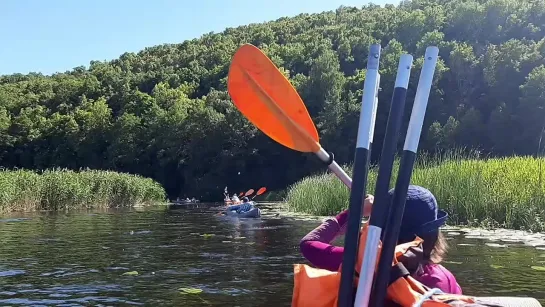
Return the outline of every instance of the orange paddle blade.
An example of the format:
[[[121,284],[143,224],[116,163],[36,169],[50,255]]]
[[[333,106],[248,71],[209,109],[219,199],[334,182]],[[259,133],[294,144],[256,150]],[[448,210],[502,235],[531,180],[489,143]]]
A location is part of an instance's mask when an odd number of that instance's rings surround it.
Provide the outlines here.
[[[266,187],[263,187],[261,188],[257,191],[256,196],[259,195],[264,194],[262,193],[266,192]]]
[[[246,196],[250,195],[254,193],[254,190],[252,189],[249,190],[243,195]]]
[[[320,148],[317,130],[303,102],[295,89],[288,80],[262,51],[250,44],[245,44],[240,47],[235,54],[231,63],[228,76],[228,91],[235,105],[245,117],[264,133],[282,145],[301,152],[318,152]]]

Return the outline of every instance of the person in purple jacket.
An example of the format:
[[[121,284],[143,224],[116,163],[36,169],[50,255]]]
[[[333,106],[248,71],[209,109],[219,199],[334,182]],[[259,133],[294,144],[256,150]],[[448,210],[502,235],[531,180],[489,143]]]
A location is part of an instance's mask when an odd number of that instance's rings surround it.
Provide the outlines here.
[[[440,264],[445,256],[447,249],[447,244],[439,228],[445,223],[448,216],[445,211],[438,209],[436,198],[429,190],[419,186],[411,185],[408,190],[404,214],[397,244],[413,241],[417,236],[423,239],[423,258],[413,277],[430,288],[437,288],[446,293],[457,294],[463,293],[453,274]],[[316,267],[332,271],[337,271],[342,261],[344,248],[332,245],[331,242],[346,231],[346,223],[348,215],[348,210],[344,210],[334,218],[329,218],[303,238],[300,243],[300,250],[304,257]],[[367,195],[363,207],[363,215],[369,217],[374,198],[372,195]],[[393,197],[393,189],[389,191],[390,198]]]

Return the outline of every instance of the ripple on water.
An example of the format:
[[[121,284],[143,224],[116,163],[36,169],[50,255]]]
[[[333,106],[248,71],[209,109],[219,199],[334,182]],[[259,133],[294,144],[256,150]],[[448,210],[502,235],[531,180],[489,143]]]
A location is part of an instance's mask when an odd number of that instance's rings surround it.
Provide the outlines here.
[[[230,256],[231,255],[220,253],[213,253],[205,252],[200,254],[202,256],[200,257],[209,258],[225,258]]]
[[[132,235],[148,234],[150,234],[153,232],[149,230],[142,230],[140,231],[130,231],[129,234]]]
[[[75,298],[63,300],[45,299],[28,299],[22,298],[4,299],[0,299],[0,303],[9,304],[19,305],[42,306],[52,305],[59,306],[82,306],[71,304],[74,303],[82,303],[86,304],[99,302],[106,303],[121,303],[131,305],[144,305],[143,303],[135,302],[122,299],[118,298],[108,297],[84,297],[82,298]]]
[[[199,284],[192,287],[199,289],[206,293],[211,294],[225,294],[231,296],[236,296],[249,294],[253,293],[253,290],[244,288],[225,287],[223,288],[213,287],[209,285],[203,284]]]
[[[71,296],[67,294],[57,293],[53,293],[48,295],[50,296],[48,297],[57,298],[66,298]]]
[[[130,269],[126,267],[116,266],[114,267],[106,267],[105,270],[114,271],[122,270],[123,271],[129,270]]]
[[[40,299],[36,299],[38,300],[33,299],[17,298],[12,298],[10,299],[0,299],[0,303],[5,304],[24,305],[39,306],[55,304],[55,305],[67,303],[66,302],[65,300]]]
[[[79,275],[93,273],[99,273],[99,271],[95,269],[88,269],[90,270],[85,270],[70,272],[63,273],[56,275],[53,276],[55,277],[65,277],[75,275]]]
[[[59,271],[49,272],[48,272],[40,274],[40,276],[51,276],[58,275],[62,274],[66,272],[65,270],[57,270]]]
[[[177,245],[160,245],[156,246],[156,248],[176,248],[179,246]]]
[[[8,218],[4,219],[0,219],[0,223],[8,223],[21,222],[26,221],[31,219],[29,218]]]
[[[5,291],[0,291],[0,296],[13,296],[17,294],[17,292]]]
[[[204,268],[189,268],[188,270],[187,268],[187,273],[197,275],[204,273],[210,273],[211,271],[210,269]]]
[[[142,305],[142,303],[111,296],[88,296],[98,294],[102,292],[110,293],[115,292],[122,293],[128,290],[118,285],[88,285],[74,285],[58,286],[41,289],[24,289],[13,291],[6,291],[0,292],[0,304],[28,305],[37,306],[47,305],[66,306],[74,306],[64,304],[79,303],[84,303],[86,304],[99,302],[110,303],[120,303],[134,305]],[[26,296],[26,298],[1,298],[1,296],[16,296],[17,294]],[[14,287],[27,288],[33,286],[26,284],[24,285],[18,285]],[[48,295],[45,297],[29,297],[29,295],[41,295]]]
[[[507,245],[495,243],[486,243],[484,244],[490,247],[503,248],[505,248],[509,246]]]
[[[7,277],[20,275],[24,275],[26,272],[25,270],[21,270],[15,269],[16,270],[12,270],[0,271],[0,277]]]

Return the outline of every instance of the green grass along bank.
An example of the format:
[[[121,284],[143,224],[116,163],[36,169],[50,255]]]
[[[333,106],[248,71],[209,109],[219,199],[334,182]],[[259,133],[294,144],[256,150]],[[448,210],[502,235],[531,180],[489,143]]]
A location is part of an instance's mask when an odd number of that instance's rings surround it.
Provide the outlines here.
[[[27,170],[1,170],[0,175],[0,212],[15,211],[56,210],[103,208],[114,207],[129,207],[137,205],[148,205],[162,202],[166,202],[166,194],[164,188],[154,180],[134,175],[109,171],[83,170],[78,172],[69,170],[47,170],[39,173]]]
[[[420,159],[414,169],[411,183],[423,186],[431,190],[437,198],[440,207],[446,210],[450,216],[448,223],[452,225],[465,225],[491,228],[500,227],[538,231],[545,231],[545,184],[544,180],[545,170],[545,158],[521,157],[495,158],[485,159],[462,157],[458,155],[429,159]],[[349,198],[349,191],[333,174],[321,173],[303,179],[288,188],[286,201],[292,211],[318,215],[333,215],[346,208]],[[367,192],[373,195],[378,167],[374,166],[370,171]],[[391,186],[395,183],[399,161],[396,159]],[[351,175],[352,169],[350,165],[343,168]]]

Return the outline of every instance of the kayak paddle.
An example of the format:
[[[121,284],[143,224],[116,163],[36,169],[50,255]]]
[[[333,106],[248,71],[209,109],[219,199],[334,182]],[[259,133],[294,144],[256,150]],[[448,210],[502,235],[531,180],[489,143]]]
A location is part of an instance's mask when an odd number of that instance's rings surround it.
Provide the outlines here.
[[[415,97],[401,159],[392,202],[389,214],[385,220],[385,232],[383,235],[383,245],[379,260],[377,277],[374,282],[372,302],[374,306],[383,306],[389,282],[391,268],[404,210],[408,189],[416,158],[416,154],[421,133],[438,57],[439,50],[436,46],[431,46],[426,49],[423,64]]]
[[[241,196],[245,197],[243,196],[248,196],[254,193],[254,189],[249,189],[249,190]]]
[[[267,188],[266,190],[266,187],[264,187],[260,188],[257,192],[256,195],[255,195],[249,200],[252,200],[257,196],[261,195],[266,192]]]
[[[314,152],[344,184],[350,188],[352,184],[352,180],[334,160],[333,154],[325,151],[320,145],[317,130],[303,102],[295,89],[289,81],[263,52],[251,44],[244,44],[238,49],[233,57],[229,70],[227,84],[229,93],[235,105],[244,116],[265,134],[277,142],[289,148],[302,152]]]
[[[338,297],[338,306],[343,307],[349,307],[353,305],[353,283],[359,242],[359,238],[362,216],[362,206],[366,192],[370,155],[370,150],[374,122],[375,108],[379,77],[379,65],[381,48],[381,44],[374,44],[370,46],[367,63],[367,68],[363,90],[362,104],[360,113],[355,154],[353,170],[354,181],[350,193],[349,204],[349,208],[346,231]]]
[[[355,306],[367,306],[371,291],[376,265],[379,242],[390,207],[389,198],[388,194],[394,160],[398,142],[400,128],[402,123],[407,91],[413,59],[412,55],[404,54],[400,56],[395,84],[383,144],[375,190],[375,198],[365,240],[364,256],[360,270],[360,280],[356,295]]]

